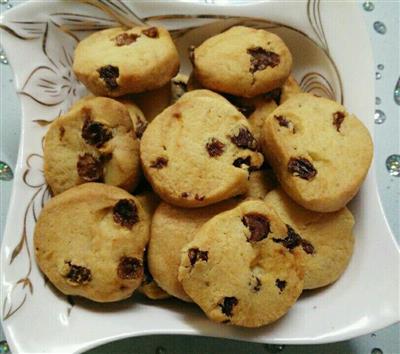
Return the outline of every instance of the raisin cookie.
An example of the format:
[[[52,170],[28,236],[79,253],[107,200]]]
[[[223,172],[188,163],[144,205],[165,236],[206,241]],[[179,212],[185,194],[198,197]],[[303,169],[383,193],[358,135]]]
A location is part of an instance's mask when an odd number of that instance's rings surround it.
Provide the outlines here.
[[[44,207],[37,221],[34,236],[35,255],[40,268],[53,285],[63,293],[67,295],[78,295],[99,302],[108,302],[121,300],[130,296],[137,287],[141,284],[143,276],[143,251],[149,238],[149,227],[150,222],[137,199],[122,189],[112,186],[96,183],[89,183],[73,188],[51,199]]]
[[[161,27],[134,27],[127,30],[120,28],[113,28],[95,32],[80,42],[75,50],[73,66],[74,72],[80,81],[95,95],[115,97],[130,93],[138,93],[156,89],[168,83],[177,73],[179,69],[179,58],[177,50],[167,30]]]
[[[252,97],[272,90],[283,85],[290,73],[292,65],[292,55],[283,41],[276,35],[261,29],[257,29],[241,26],[235,26],[222,33],[209,38],[191,52],[191,56],[195,75],[198,81],[206,88],[243,97]]]
[[[181,265],[179,269],[179,278],[185,291],[213,321],[247,327],[259,327],[275,321],[287,312],[302,292],[304,272],[301,257],[295,252],[290,252],[281,242],[287,235],[287,228],[277,215],[261,201],[247,201],[233,209],[219,214],[204,224],[196,234],[193,240],[182,249]]]
[[[358,118],[347,112],[343,106],[336,102],[309,94],[302,93],[294,96],[278,107],[267,119],[263,128],[263,145],[265,156],[273,168],[283,188],[289,196],[306,209],[322,212],[333,212],[341,209],[355,196],[367,173],[372,159],[373,147],[371,138],[368,130]]]
[[[44,151],[44,170],[46,180],[54,194],[58,194],[74,186],[87,182],[101,182],[120,187],[129,191],[133,190],[137,184],[140,176],[139,143],[133,130],[133,126],[128,112],[124,105],[112,99],[101,97],[97,97],[80,103],[80,108],[73,108],[70,112],[54,121],[45,136]]]
[[[231,199],[204,208],[190,209],[179,208],[162,202],[156,210],[153,217],[151,227],[151,236],[148,248],[147,260],[150,272],[158,284],[168,293],[184,301],[191,301],[190,297],[186,294],[178,280],[178,273],[181,257],[181,248],[191,241],[199,228],[207,221],[217,214],[237,206],[239,201]]]
[[[292,73],[285,82],[281,88],[280,100],[280,104],[284,103],[286,101],[290,98],[295,95],[303,92],[301,88],[296,80],[293,76]]]
[[[320,213],[307,210],[297,204],[293,201],[279,188],[267,194],[265,201],[267,205],[274,209],[280,218],[293,229],[293,246],[296,236],[301,250],[304,254],[304,266],[305,270],[304,283],[304,289],[312,289],[325,286],[332,283],[338,279],[345,270],[351,258],[353,252],[354,240],[352,232],[354,224],[354,219],[350,211],[346,207],[338,211],[331,213]]]
[[[140,148],[141,160],[144,172],[156,193],[164,200],[175,205],[185,207],[200,207],[214,203],[247,192],[247,185],[248,171],[260,167],[263,162],[263,156],[258,151],[258,144],[251,132],[249,124],[243,115],[223,97],[208,90],[195,90],[185,94],[173,105],[166,109],[150,123],[142,138]]]

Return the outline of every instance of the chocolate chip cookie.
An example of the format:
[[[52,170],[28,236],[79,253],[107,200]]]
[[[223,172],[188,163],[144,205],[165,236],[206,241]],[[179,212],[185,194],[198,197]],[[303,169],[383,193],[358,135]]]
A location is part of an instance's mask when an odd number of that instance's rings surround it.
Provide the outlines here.
[[[293,201],[279,188],[267,194],[265,201],[267,205],[274,209],[274,210],[282,220],[292,228],[292,233],[293,243],[297,241],[299,249],[303,252],[305,276],[304,277],[304,289],[312,289],[325,286],[332,283],[338,279],[345,270],[352,256],[354,243],[354,238],[352,234],[352,230],[354,225],[354,219],[351,213],[346,207],[338,211],[331,213],[320,213],[307,210],[297,204]]]
[[[258,144],[245,117],[239,111],[220,95],[207,90],[197,90],[186,93],[176,103],[165,110],[150,123],[142,137],[140,151],[142,164],[145,175],[156,193],[164,200],[175,205],[185,207],[201,207],[247,192],[247,181],[249,170],[256,169],[263,164],[263,156],[258,151]]]
[[[167,30],[161,27],[134,27],[129,29],[113,28],[95,32],[80,42],[75,51],[73,66],[74,72],[80,81],[95,95],[115,97],[130,93],[138,93],[156,89],[168,83],[177,73],[179,69],[179,58],[177,50]]]
[[[101,97],[82,100],[77,108],[73,108],[70,112],[54,121],[45,136],[44,151],[44,170],[46,180],[54,194],[58,194],[77,185],[88,182],[101,182],[120,187],[129,191],[133,190],[138,182],[140,174],[139,149],[139,142],[135,134],[130,116],[124,105],[112,99]]]
[[[348,113],[344,107],[338,103],[324,98],[302,93],[294,96],[278,107],[267,119],[263,128],[263,148],[265,156],[274,170],[283,188],[289,196],[306,209],[322,212],[332,212],[342,209],[356,194],[367,173],[371,163],[373,150],[372,140],[368,130],[360,120],[352,114]]]
[[[303,289],[303,265],[298,253],[290,251],[279,241],[287,237],[288,229],[276,214],[261,201],[248,201],[231,210],[219,214],[204,224],[196,234],[193,240],[182,249],[181,265],[179,269],[179,278],[185,291],[213,321],[247,327],[259,327],[275,321],[286,313],[296,301]]]
[[[206,88],[243,97],[251,97],[268,92],[283,85],[290,73],[292,65],[292,55],[283,41],[276,35],[261,29],[257,29],[241,26],[235,26],[222,33],[209,38],[193,51],[191,56],[195,75],[198,81]]]
[[[149,239],[149,227],[150,221],[137,199],[122,189],[112,186],[96,183],[88,183],[69,190],[53,198],[46,204],[39,217],[36,226],[34,236],[35,255],[40,269],[55,287],[66,295],[78,295],[99,302],[108,302],[121,300],[129,297],[141,283],[143,278],[143,251]]]

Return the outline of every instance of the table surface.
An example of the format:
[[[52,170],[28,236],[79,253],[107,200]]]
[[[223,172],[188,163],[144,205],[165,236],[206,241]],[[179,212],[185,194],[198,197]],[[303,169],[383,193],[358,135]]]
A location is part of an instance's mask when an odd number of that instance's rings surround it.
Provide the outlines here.
[[[399,100],[395,100],[397,84],[397,95],[400,96],[400,44],[399,40],[400,28],[400,0],[388,1],[369,1],[365,2],[358,0],[360,7],[364,13],[370,36],[375,58],[376,84],[376,107],[375,122],[374,138],[375,144],[375,164],[380,196],[389,224],[398,242],[400,243],[400,177],[398,167],[400,163],[400,111]],[[203,337],[179,336],[153,336],[133,338],[105,345],[89,352],[93,354],[108,353],[154,353],[158,354],[181,353],[276,353],[281,352],[285,354],[301,353],[314,354],[325,353],[362,354],[366,353],[377,354],[400,354],[400,325],[396,324],[380,331],[344,342],[323,345],[305,346],[282,346],[266,345]],[[10,165],[11,169],[15,166],[18,152],[20,128],[20,106],[13,82],[13,74],[0,48],[0,82],[1,86],[0,99],[0,160]],[[0,180],[0,239],[2,238],[13,181]],[[0,0],[0,13],[25,1],[7,0]],[[7,346],[0,328],[0,353],[7,353]],[[394,170],[397,165],[397,176]]]

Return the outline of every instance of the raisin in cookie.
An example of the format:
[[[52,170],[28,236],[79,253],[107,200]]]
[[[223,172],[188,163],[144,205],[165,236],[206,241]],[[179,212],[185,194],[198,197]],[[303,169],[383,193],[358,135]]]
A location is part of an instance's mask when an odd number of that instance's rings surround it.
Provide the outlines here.
[[[42,210],[35,228],[34,239],[35,253],[39,267],[54,286],[66,295],[78,295],[99,302],[108,302],[121,300],[130,296],[137,287],[141,284],[143,276],[143,251],[149,238],[149,227],[150,221],[137,199],[125,191],[117,187],[94,183],[88,183],[73,188],[51,199]]]
[[[282,104],[290,98],[295,95],[303,92],[301,88],[296,80],[293,76],[292,73],[285,82],[281,88],[280,100],[280,104]]]
[[[148,248],[147,258],[150,272],[158,284],[168,293],[184,301],[191,301],[190,297],[184,291],[181,284],[178,280],[178,273],[181,257],[181,248],[191,241],[199,228],[207,221],[219,213],[231,209],[237,205],[239,201],[231,199],[204,208],[192,209],[186,209],[173,206],[162,202],[156,210],[152,219],[151,232],[151,237]]]
[[[167,30],[161,27],[135,27],[127,30],[120,28],[113,28],[95,32],[80,42],[75,51],[73,67],[74,72],[80,81],[95,95],[115,97],[130,93],[138,93],[156,89],[166,84],[175,76],[179,69],[179,58],[177,50]]]
[[[252,97],[272,90],[283,85],[291,71],[292,63],[291,53],[283,41],[276,35],[261,29],[257,29],[240,26],[235,26],[222,33],[209,38],[192,52],[192,59],[195,75],[198,81],[206,88],[243,97]]]
[[[174,205],[186,207],[199,207],[215,203],[233,196],[245,193],[247,189],[248,170],[260,167],[263,162],[263,156],[258,151],[258,144],[251,132],[250,126],[243,115],[223,97],[208,90],[197,90],[186,93],[176,103],[165,110],[150,123],[142,138],[140,148],[141,160],[144,172],[156,193],[164,200]]]
[[[310,210],[322,212],[332,212],[343,208],[356,194],[368,171],[372,159],[373,147],[371,138],[368,130],[359,119],[346,111],[344,107],[337,102],[303,93],[295,95],[275,110],[267,119],[263,128],[263,141],[264,153],[274,170],[283,188],[297,203]]]
[[[137,184],[140,176],[139,143],[135,135],[129,113],[123,104],[109,98],[97,97],[80,102],[80,108],[73,108],[70,112],[54,121],[45,136],[44,153],[44,169],[46,180],[54,194],[58,194],[74,186],[87,182],[102,182],[131,191]]]
[[[285,314],[296,301],[303,289],[303,267],[300,256],[295,252],[291,252],[279,242],[286,237],[287,228],[277,215],[261,201],[248,201],[231,210],[219,214],[204,224],[196,234],[193,240],[182,249],[181,265],[179,269],[179,278],[185,291],[213,321],[247,327],[257,327],[271,323]]]
[[[296,237],[300,249],[304,254],[304,266],[305,270],[304,283],[304,289],[312,289],[325,286],[332,283],[338,279],[345,270],[351,258],[353,252],[354,238],[352,234],[352,230],[354,225],[354,219],[351,213],[346,207],[338,211],[331,213],[320,213],[307,210],[297,204],[293,201],[279,188],[267,194],[265,201],[267,205],[274,209],[280,218],[293,229],[293,244]]]

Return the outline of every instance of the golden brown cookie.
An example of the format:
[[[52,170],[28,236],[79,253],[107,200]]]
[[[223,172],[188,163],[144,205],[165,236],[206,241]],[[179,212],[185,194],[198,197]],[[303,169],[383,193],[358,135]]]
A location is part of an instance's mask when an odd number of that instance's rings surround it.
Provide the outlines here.
[[[135,27],[125,30],[121,28],[112,28],[96,32],[81,41],[75,50],[73,68],[74,72],[78,78],[90,91],[99,96],[117,97],[130,93],[138,93],[156,89],[166,84],[175,76],[179,69],[179,58],[177,50],[167,30],[161,27]]]
[[[304,289],[312,289],[325,286],[332,283],[338,279],[345,270],[352,256],[354,243],[354,238],[352,234],[352,230],[354,225],[354,219],[351,213],[346,207],[338,211],[331,213],[320,213],[307,210],[294,202],[279,188],[267,194],[265,201],[267,205],[274,209],[274,210],[282,220],[292,228],[294,233],[302,238],[299,242],[299,249],[303,252],[305,273],[304,280]]]
[[[283,188],[290,197],[307,209],[322,212],[332,212],[342,209],[355,195],[359,189],[367,173],[371,163],[373,150],[372,140],[368,130],[357,117],[347,112],[345,108],[337,102],[303,93],[295,95],[276,109],[267,119],[263,128],[263,140],[264,154],[273,168]]]
[[[133,190],[137,184],[140,176],[139,149],[139,143],[133,130],[133,126],[128,112],[124,105],[112,99],[100,97],[86,99],[78,103],[78,107],[73,107],[69,113],[57,119],[51,124],[45,137],[44,150],[44,169],[46,180],[54,194],[58,194],[77,185],[88,182],[101,182],[120,187],[129,191]]]
[[[42,210],[35,228],[34,241],[36,259],[41,270],[55,287],[66,295],[78,295],[99,302],[108,302],[121,300],[130,296],[137,287],[141,284],[143,276],[143,251],[149,239],[149,227],[150,221],[137,199],[122,189],[107,185],[96,183],[88,183],[69,190],[51,199]]]

